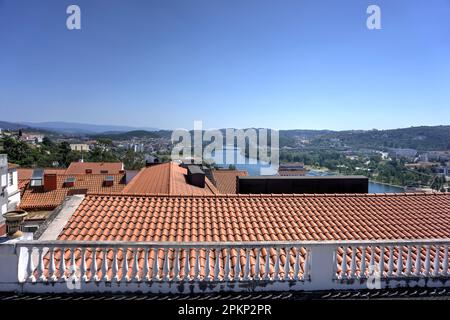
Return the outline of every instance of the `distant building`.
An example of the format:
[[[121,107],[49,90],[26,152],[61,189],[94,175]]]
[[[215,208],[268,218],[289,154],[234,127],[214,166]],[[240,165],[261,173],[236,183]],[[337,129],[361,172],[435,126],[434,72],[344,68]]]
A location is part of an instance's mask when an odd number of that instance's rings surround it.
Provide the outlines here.
[[[33,144],[42,143],[43,141],[44,135],[38,134],[22,134],[18,136],[20,136],[20,140],[21,140],[25,142]]]
[[[88,152],[89,150],[89,145],[87,144],[70,144],[70,147],[72,151]]]
[[[402,158],[413,161],[416,157],[417,153],[417,150],[413,149],[403,148],[405,149],[399,148],[392,148],[388,150],[389,154],[392,158],[398,159]]]
[[[304,167],[304,163],[300,162],[295,162],[291,163],[284,163],[279,165],[278,171],[278,175],[281,176],[304,176],[307,172],[305,168]]]

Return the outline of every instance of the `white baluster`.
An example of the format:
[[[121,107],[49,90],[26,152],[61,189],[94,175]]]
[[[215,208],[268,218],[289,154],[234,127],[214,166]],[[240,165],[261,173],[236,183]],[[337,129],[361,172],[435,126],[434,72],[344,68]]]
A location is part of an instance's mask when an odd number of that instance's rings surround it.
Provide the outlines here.
[[[175,256],[173,272],[173,280],[180,280],[180,257],[181,249],[177,248],[175,248]]]
[[[149,268],[150,270],[149,261],[150,248],[144,248],[144,264],[142,280],[145,281],[155,280],[159,280],[160,279],[159,274],[159,248],[154,248],[154,259],[152,269],[152,275],[149,274]]]
[[[82,281],[87,282],[88,278],[87,277],[87,272],[86,255],[87,249],[83,247],[82,249],[81,247],[81,263],[80,274]]]
[[[239,247],[237,250],[237,254],[235,268],[234,280],[239,280],[240,278],[241,265],[240,260],[240,253],[241,249]]]
[[[352,246],[352,253],[350,268],[350,278],[354,279],[356,271],[356,246]]]
[[[374,273],[375,271],[375,256],[376,246],[371,245],[370,248],[371,248],[370,251],[371,251],[369,265],[369,273]]]
[[[164,255],[162,277],[161,279],[168,281],[170,278],[170,274],[169,269],[170,271],[169,264],[169,248],[163,248]]]
[[[274,270],[274,275],[272,279],[273,280],[277,280],[281,278],[279,274],[280,262],[281,248],[275,248],[276,256]]]
[[[60,278],[65,281],[67,279],[66,274],[66,269],[65,254],[65,250],[62,246],[60,249],[60,257],[61,255],[60,264]]]
[[[138,282],[139,282],[143,279],[139,275],[140,270],[139,263],[139,248],[135,248],[134,250],[134,254],[133,267],[132,278],[134,275],[135,280]]]
[[[128,249],[126,248],[122,248],[122,260],[120,264],[120,268],[122,271],[120,281],[127,281],[128,265],[127,257]]]
[[[108,265],[107,252],[107,248],[104,248],[103,251],[103,255],[102,272],[102,276],[104,280],[104,281],[108,282],[110,280],[108,274],[108,270],[109,266]]]
[[[250,268],[251,270],[250,261],[250,253],[251,249],[249,248],[244,249],[246,252],[246,258],[244,269],[244,280],[249,280],[250,278]]]
[[[253,278],[254,280],[258,280],[261,279],[260,274],[260,264],[261,252],[261,248],[256,248],[256,257],[255,272]]]
[[[290,278],[290,273],[289,275],[290,267],[290,252],[291,248],[287,247],[285,249],[285,256],[284,273],[284,280],[289,280]]]
[[[346,278],[347,276],[347,247],[343,247],[343,252],[341,268],[341,278]]]
[[[210,263],[211,249],[207,248],[205,248],[205,255],[206,259],[205,264],[205,272],[204,281],[212,280],[210,278]]]
[[[415,270],[414,275],[419,276],[421,272],[421,246],[416,246],[417,253],[416,253]]]
[[[390,277],[392,275],[394,266],[394,248],[391,244],[391,246],[389,246],[389,254],[388,269],[387,276]]]
[[[384,262],[385,264],[384,257],[384,246],[380,246],[380,254],[379,265],[379,269],[380,277],[383,277],[384,275]]]
[[[410,245],[408,245],[407,257],[406,264],[405,274],[406,276],[410,276],[411,275],[412,263],[412,246]]]
[[[40,274],[39,279],[42,281],[46,281],[47,279],[47,277],[45,275],[45,271],[44,260],[43,249],[41,246],[38,250],[38,264],[39,262],[38,269]]]
[[[133,251],[130,247],[131,259],[131,273],[132,274],[128,275],[128,271],[130,267],[130,263],[128,261],[127,256],[128,248],[125,252],[125,259],[124,264],[125,262],[124,270],[124,274],[123,274],[125,281],[129,282],[132,278],[134,275],[134,266],[133,262],[134,256],[134,249]]]
[[[361,261],[359,277],[362,278],[366,276],[366,251],[367,249],[365,245],[363,245],[361,251]]]
[[[265,265],[264,276],[263,274],[264,279],[270,279],[270,248],[266,248],[266,260]]]
[[[296,251],[295,263],[294,268],[294,280],[298,280],[299,278],[300,260],[301,248],[296,247],[298,248],[295,249]]]
[[[226,249],[225,263],[224,278],[225,281],[229,281],[232,280],[231,277],[230,273],[231,271],[231,248],[227,248],[229,249]]]
[[[200,251],[197,247],[195,250],[195,261],[194,276],[194,280],[199,279],[200,277],[200,262],[199,257],[200,259]]]
[[[120,248],[113,248],[111,249],[115,251],[113,252],[112,269],[112,279],[113,279],[118,282],[120,280],[118,272],[119,268],[118,269],[117,253],[119,249]]]
[[[70,262],[71,263],[70,267],[71,272],[71,276],[73,280],[73,281],[77,281],[77,269],[75,255],[76,248],[70,248],[71,257]]]
[[[433,264],[433,276],[435,277],[439,275],[439,271],[440,259],[439,260],[440,248],[441,247],[438,243],[435,247],[435,252]]]
[[[215,251],[215,258],[214,275],[214,279],[215,281],[219,281],[220,262],[220,257],[221,253],[219,248],[216,248]]]
[[[187,282],[188,281],[190,280],[190,249],[184,249],[185,255],[186,256],[185,260],[184,275],[184,280],[185,278]]]
[[[35,268],[33,262],[33,247],[28,247],[27,250],[28,256],[28,260],[27,264],[28,268],[27,269],[28,273],[27,275],[29,279],[33,282],[37,281],[36,280],[34,273]]]
[[[442,269],[442,274],[443,276],[447,276],[448,272],[449,263],[448,259],[449,260],[448,254],[449,248],[447,244],[444,244],[444,257]]]
[[[426,245],[426,252],[425,263],[424,267],[425,267],[424,275],[427,276],[429,275],[430,271],[430,265],[431,267],[430,258],[430,245]]]
[[[58,278],[56,274],[55,258],[54,253],[55,248],[49,248],[50,254],[49,272],[49,276],[51,273],[51,280],[53,281],[57,281]]]
[[[97,259],[98,253],[97,248],[92,248],[93,252],[93,257],[91,265],[91,280],[98,281],[100,281],[100,277],[98,275],[98,266]]]
[[[403,247],[404,246],[400,245],[398,247],[398,252],[397,269],[396,276],[399,277],[403,276],[402,275],[403,265]]]

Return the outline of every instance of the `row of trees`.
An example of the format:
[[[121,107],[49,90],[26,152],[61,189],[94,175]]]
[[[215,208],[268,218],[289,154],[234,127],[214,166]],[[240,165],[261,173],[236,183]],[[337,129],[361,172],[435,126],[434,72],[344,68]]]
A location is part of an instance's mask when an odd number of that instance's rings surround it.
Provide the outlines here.
[[[71,162],[78,161],[82,158],[88,162],[116,162],[120,161],[124,163],[125,168],[130,170],[143,168],[145,163],[144,156],[142,153],[136,153],[132,150],[123,150],[115,148],[111,140],[107,139],[99,139],[93,149],[88,152],[73,151],[70,147],[70,144],[66,142],[55,142],[44,136],[43,143],[36,145],[30,145],[13,137],[6,137],[2,139],[3,150],[8,156],[8,161],[19,165],[23,167],[67,167]]]
[[[431,168],[420,168],[416,170],[411,170],[405,167],[405,162],[402,160],[392,160],[386,161],[381,159],[381,156],[376,154],[362,157],[358,160],[353,160],[346,158],[344,154],[333,151],[316,151],[307,152],[287,151],[280,152],[280,162],[302,162],[306,165],[317,167],[324,167],[332,171],[347,175],[364,175],[373,180],[394,185],[409,186],[414,186],[427,185],[436,190],[442,190],[445,184],[445,177],[436,177]]]

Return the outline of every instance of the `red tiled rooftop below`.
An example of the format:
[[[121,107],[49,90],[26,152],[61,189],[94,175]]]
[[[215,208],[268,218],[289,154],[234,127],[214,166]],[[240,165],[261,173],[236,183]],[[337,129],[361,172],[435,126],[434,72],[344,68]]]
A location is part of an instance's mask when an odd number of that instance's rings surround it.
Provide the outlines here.
[[[32,187],[30,184],[24,184],[24,189],[19,207],[24,210],[51,210],[60,205],[66,196],[70,195],[70,192],[81,193],[85,192],[90,193],[120,193],[124,187],[124,174],[85,174],[77,175],[57,174],[57,179],[56,190],[45,191],[43,186]],[[74,185],[73,187],[65,186],[65,180],[70,177],[75,178]],[[112,186],[105,186],[104,181],[107,176],[113,177],[114,181]]]
[[[123,164],[119,162],[72,162],[66,170],[66,174],[85,174],[87,169],[91,170],[91,174],[100,174],[104,173],[113,174],[119,174],[122,169],[123,171]]]
[[[131,194],[145,194],[149,195],[153,194],[172,195],[205,195],[216,194],[218,192],[214,185],[206,178],[205,188],[194,186],[188,183],[186,178],[187,170],[174,162],[167,162],[144,168],[140,171],[124,189],[122,193]]]
[[[213,170],[212,175],[215,183],[218,190],[221,194],[237,194],[237,177],[242,176],[246,176],[249,174],[245,171],[235,170]]]
[[[235,195],[187,196],[103,195],[87,195],[66,225],[59,238],[63,240],[110,240],[133,241],[263,241],[312,240],[356,240],[448,238],[450,234],[450,193],[437,194],[333,195]]]

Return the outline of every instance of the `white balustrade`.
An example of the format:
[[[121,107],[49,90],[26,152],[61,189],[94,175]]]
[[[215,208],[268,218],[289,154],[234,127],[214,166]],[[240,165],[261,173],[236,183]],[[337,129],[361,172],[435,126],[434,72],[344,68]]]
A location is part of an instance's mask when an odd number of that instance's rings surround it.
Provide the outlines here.
[[[313,242],[303,241],[293,242],[183,243],[147,242],[92,242],[70,241],[24,241],[16,243],[16,247],[26,249],[16,251],[26,255],[20,267],[27,276],[19,282],[36,284],[62,282],[74,277],[85,283],[104,283],[195,282],[221,283],[236,282],[258,282],[277,283],[304,281],[315,282],[313,269],[319,268],[331,282],[337,280],[341,283],[353,279],[367,279],[374,270],[380,272],[381,279],[436,278],[448,277],[449,259],[448,251],[450,240],[410,241],[400,241],[377,241]],[[317,266],[322,261],[334,261],[335,266]],[[334,258],[327,258],[326,253],[334,254]],[[320,252],[319,256],[310,260],[316,252]]]

